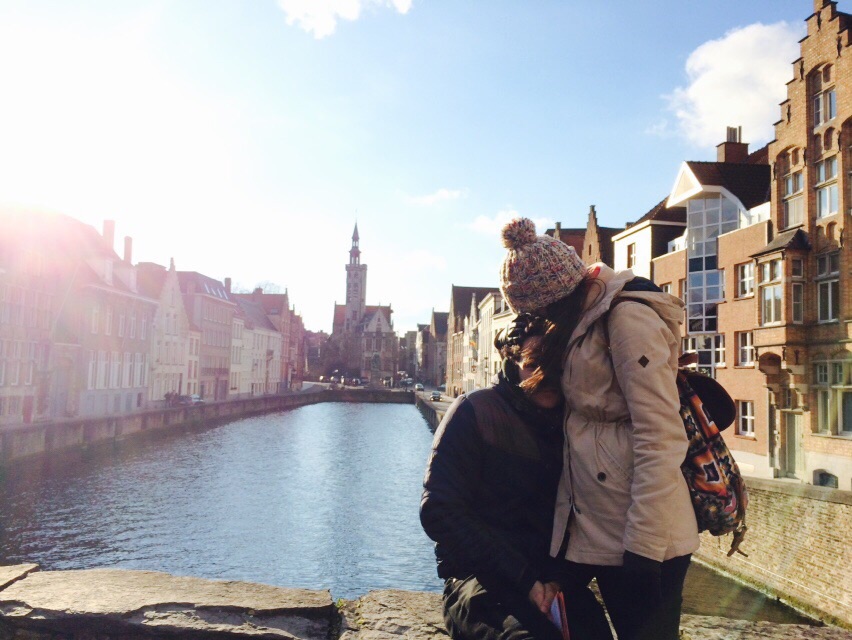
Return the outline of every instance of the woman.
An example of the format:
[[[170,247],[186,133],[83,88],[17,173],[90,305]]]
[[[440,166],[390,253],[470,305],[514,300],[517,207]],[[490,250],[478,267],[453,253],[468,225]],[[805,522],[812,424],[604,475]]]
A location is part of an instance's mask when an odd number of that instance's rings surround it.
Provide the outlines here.
[[[435,542],[439,576],[445,580],[444,619],[453,639],[561,640],[561,635],[547,615],[558,586],[550,580],[556,570],[548,552],[553,519],[553,508],[562,467],[562,397],[557,388],[541,385],[530,394],[519,386],[534,370],[527,364],[543,333],[543,321],[522,314],[495,342],[503,357],[503,367],[494,386],[461,396],[451,406],[437,429],[424,485],[420,519],[426,532]],[[597,609],[597,615],[569,616],[572,640],[612,638],[602,610],[585,584],[568,601],[567,609],[579,608],[587,612]]]
[[[559,578],[563,587],[576,587],[596,578],[619,639],[677,640],[682,589],[691,554],[699,547],[698,529],[685,480],[680,469],[688,444],[680,413],[676,377],[683,303],[628,271],[616,272],[601,264],[588,270],[573,248],[549,236],[536,236],[534,224],[528,219],[515,219],[502,230],[507,253],[501,272],[501,291],[514,312],[534,312],[546,318],[548,325],[536,371],[524,384],[532,392],[558,378],[566,401],[564,463],[558,492],[550,554],[567,560],[568,571]]]

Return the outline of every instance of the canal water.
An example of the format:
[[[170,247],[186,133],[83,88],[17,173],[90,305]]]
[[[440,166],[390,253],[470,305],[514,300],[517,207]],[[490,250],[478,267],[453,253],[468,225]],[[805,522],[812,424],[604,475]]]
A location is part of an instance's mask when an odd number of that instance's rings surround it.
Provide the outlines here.
[[[47,460],[8,470],[0,480],[0,564],[36,562],[45,570],[112,567],[152,570],[216,579],[236,579],[285,586],[331,590],[333,597],[354,598],[373,589],[390,588],[437,591],[442,587],[436,576],[432,544],[420,528],[418,512],[422,478],[433,435],[413,405],[323,403],[285,412],[236,421],[216,428],[126,443],[88,455]],[[687,582],[685,612],[801,623],[795,612],[693,563]]]

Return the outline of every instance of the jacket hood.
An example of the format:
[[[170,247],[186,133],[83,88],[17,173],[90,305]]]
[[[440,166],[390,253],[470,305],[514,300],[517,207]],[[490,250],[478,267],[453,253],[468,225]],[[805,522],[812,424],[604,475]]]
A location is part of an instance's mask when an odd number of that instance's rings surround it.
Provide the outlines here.
[[[609,311],[616,298],[620,297],[639,301],[653,308],[668,327],[674,336],[679,338],[683,317],[684,303],[678,298],[665,292],[647,291],[623,291],[625,285],[636,277],[632,270],[615,271],[606,265],[601,263],[591,266],[589,271],[592,276],[603,287],[591,287],[585,303],[587,308],[572,335],[569,346],[586,333],[592,324]]]

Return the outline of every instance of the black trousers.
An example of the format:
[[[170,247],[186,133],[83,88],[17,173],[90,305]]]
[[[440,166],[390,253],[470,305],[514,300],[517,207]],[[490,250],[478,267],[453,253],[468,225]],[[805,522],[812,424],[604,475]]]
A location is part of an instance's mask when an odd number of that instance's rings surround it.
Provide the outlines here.
[[[453,640],[562,640],[561,631],[529,601],[527,594],[513,594],[497,587],[487,589],[473,576],[463,579],[446,579],[443,600],[444,619],[448,631]],[[611,640],[612,636],[602,608],[588,586],[581,587],[574,585],[570,594],[565,594],[566,607],[571,640]]]
[[[560,579],[564,589],[569,591],[588,586],[592,578],[596,578],[603,599],[619,640],[678,640],[681,614],[683,585],[691,559],[691,555],[685,555],[662,562],[659,582],[625,571],[623,567],[591,565],[567,562],[567,574]]]

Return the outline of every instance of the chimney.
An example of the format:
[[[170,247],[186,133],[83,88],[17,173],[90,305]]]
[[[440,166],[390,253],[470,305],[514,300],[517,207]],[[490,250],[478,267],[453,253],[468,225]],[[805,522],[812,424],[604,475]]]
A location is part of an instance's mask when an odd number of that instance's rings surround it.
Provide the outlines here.
[[[742,132],[742,127],[727,127],[727,132],[726,141],[717,146],[717,162],[724,163],[741,163],[746,162],[748,155],[748,144],[741,142]]]
[[[252,294],[252,298],[256,303],[260,303],[262,299],[263,294],[263,290],[261,287],[257,287],[253,290]]]
[[[232,282],[230,277],[226,277],[224,280],[225,290],[227,294],[231,294]]]
[[[124,262],[130,265],[132,262],[132,238],[129,236],[125,236],[124,241]]]
[[[555,223],[555,227],[553,235],[553,237],[557,239],[561,239],[561,222],[557,221]]]
[[[115,232],[115,220],[104,220],[103,225],[103,237],[106,243],[110,250],[114,250]]]

